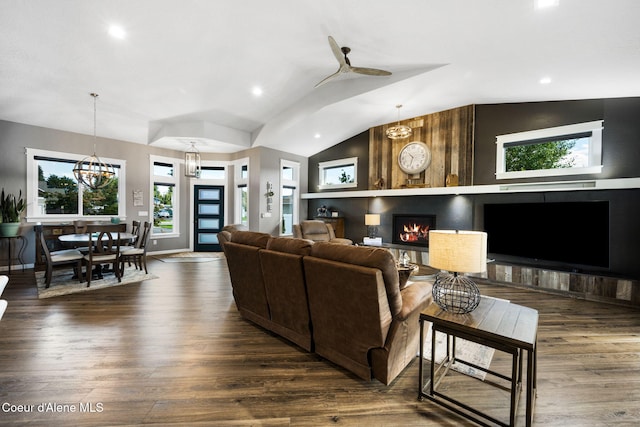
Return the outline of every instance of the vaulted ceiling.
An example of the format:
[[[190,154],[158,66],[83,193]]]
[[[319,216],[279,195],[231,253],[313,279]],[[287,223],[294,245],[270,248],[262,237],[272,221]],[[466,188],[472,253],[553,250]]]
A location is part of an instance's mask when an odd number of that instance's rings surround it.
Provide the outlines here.
[[[539,9],[533,0],[134,0],[0,0],[0,119],[93,135],[93,100],[88,93],[97,92],[97,136],[181,150],[187,149],[193,140],[200,151],[226,153],[262,145],[308,157],[373,126],[396,121],[399,110],[403,119],[470,104],[640,96],[640,2],[636,0],[557,0],[557,6]],[[340,66],[327,41],[330,35],[342,46],[349,46],[351,65],[389,70],[391,76],[370,76],[347,73],[320,86],[314,86]],[[125,31],[119,38],[108,35],[113,24]]]

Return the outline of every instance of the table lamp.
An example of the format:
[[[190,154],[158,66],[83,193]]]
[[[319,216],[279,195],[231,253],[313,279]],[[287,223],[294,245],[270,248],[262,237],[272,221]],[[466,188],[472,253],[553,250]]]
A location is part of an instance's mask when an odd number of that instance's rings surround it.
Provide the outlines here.
[[[380,225],[380,215],[378,214],[365,214],[365,225],[369,226],[368,227],[368,230],[369,238],[375,238],[377,233],[377,226]]]
[[[434,268],[447,271],[438,273],[432,289],[433,301],[444,310],[450,312],[458,314],[468,313],[476,309],[480,301],[480,292],[476,284],[469,278],[458,274],[461,273],[478,273],[486,271],[487,253],[487,233],[476,231],[442,230],[431,230],[429,237],[429,265]]]

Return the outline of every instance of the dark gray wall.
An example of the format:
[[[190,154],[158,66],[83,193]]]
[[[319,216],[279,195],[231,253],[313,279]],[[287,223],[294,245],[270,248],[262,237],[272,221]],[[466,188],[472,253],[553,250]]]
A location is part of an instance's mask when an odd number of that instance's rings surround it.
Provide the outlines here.
[[[357,190],[368,190],[369,152],[369,132],[366,131],[351,138],[341,143],[327,149],[309,158],[309,192],[317,192],[319,183],[318,164],[321,162],[353,157],[358,157],[358,162],[357,187],[348,189],[352,191]],[[331,190],[323,190],[323,192],[341,191],[345,189]]]
[[[436,214],[437,229],[453,228],[483,230],[483,204],[543,201],[573,201],[608,200],[610,208],[610,269],[600,269],[602,273],[640,279],[640,264],[637,260],[640,249],[640,189],[562,192],[547,192],[462,196],[422,196],[334,199],[330,198],[309,200],[309,213],[315,212],[320,205],[336,207],[345,218],[346,236],[358,242],[367,233],[363,215],[368,212],[382,213],[379,233],[385,242],[391,242],[391,222],[393,213],[413,213]],[[496,147],[495,140],[497,135],[604,119],[603,146],[603,173],[595,175],[578,175],[567,178],[550,177],[545,180],[603,179],[640,177],[640,97],[625,98],[483,105],[475,106],[474,185],[515,182],[542,181],[546,179],[499,180],[495,178]],[[363,151],[365,136],[362,134],[310,158],[310,184],[314,178],[317,184],[317,162],[346,157],[350,150]],[[368,151],[358,155],[368,158]]]
[[[479,105],[475,106],[475,138],[474,185],[514,182],[515,180],[499,180],[495,179],[496,161],[496,136],[499,135],[598,120],[604,120],[602,158],[603,156],[603,170],[601,174],[587,175],[575,175],[569,178],[550,177],[518,180],[519,182],[536,181],[556,181],[562,179],[576,180],[581,179],[604,179],[640,176],[640,98],[627,98],[526,103]]]

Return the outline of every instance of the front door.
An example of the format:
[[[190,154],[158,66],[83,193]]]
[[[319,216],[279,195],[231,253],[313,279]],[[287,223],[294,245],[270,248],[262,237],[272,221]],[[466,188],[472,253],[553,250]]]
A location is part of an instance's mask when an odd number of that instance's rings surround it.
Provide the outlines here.
[[[216,186],[194,185],[194,251],[199,252],[216,252],[221,251],[221,247],[218,241],[217,234],[223,226],[224,222],[224,186]]]

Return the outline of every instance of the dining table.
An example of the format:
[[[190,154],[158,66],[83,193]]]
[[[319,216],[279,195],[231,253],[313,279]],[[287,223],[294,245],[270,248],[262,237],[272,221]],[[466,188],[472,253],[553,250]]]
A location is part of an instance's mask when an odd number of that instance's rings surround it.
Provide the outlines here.
[[[95,245],[95,240],[99,237],[100,233],[92,233],[91,235],[88,233],[75,233],[73,234],[65,234],[58,236],[58,240],[63,244],[61,245],[71,248],[79,248],[82,252],[82,248],[88,248],[91,239]],[[119,235],[118,245],[124,245],[126,246],[135,241],[138,236],[135,234],[127,232],[115,232],[111,231],[115,243]],[[93,276],[99,279],[103,279],[103,274],[113,272],[106,266],[102,266],[98,265],[92,272]],[[101,238],[104,240],[108,240],[108,236],[104,233]]]
[[[59,236],[58,239],[64,246],[73,247],[88,247],[89,243],[90,237],[88,233],[80,233],[76,234],[64,234]],[[137,237],[137,235],[132,233],[126,232],[119,232],[119,244],[127,244],[133,242]],[[93,239],[97,238],[99,233],[93,233]],[[114,238],[117,236],[117,233],[113,232]],[[103,239],[107,239],[107,235],[103,235]]]

